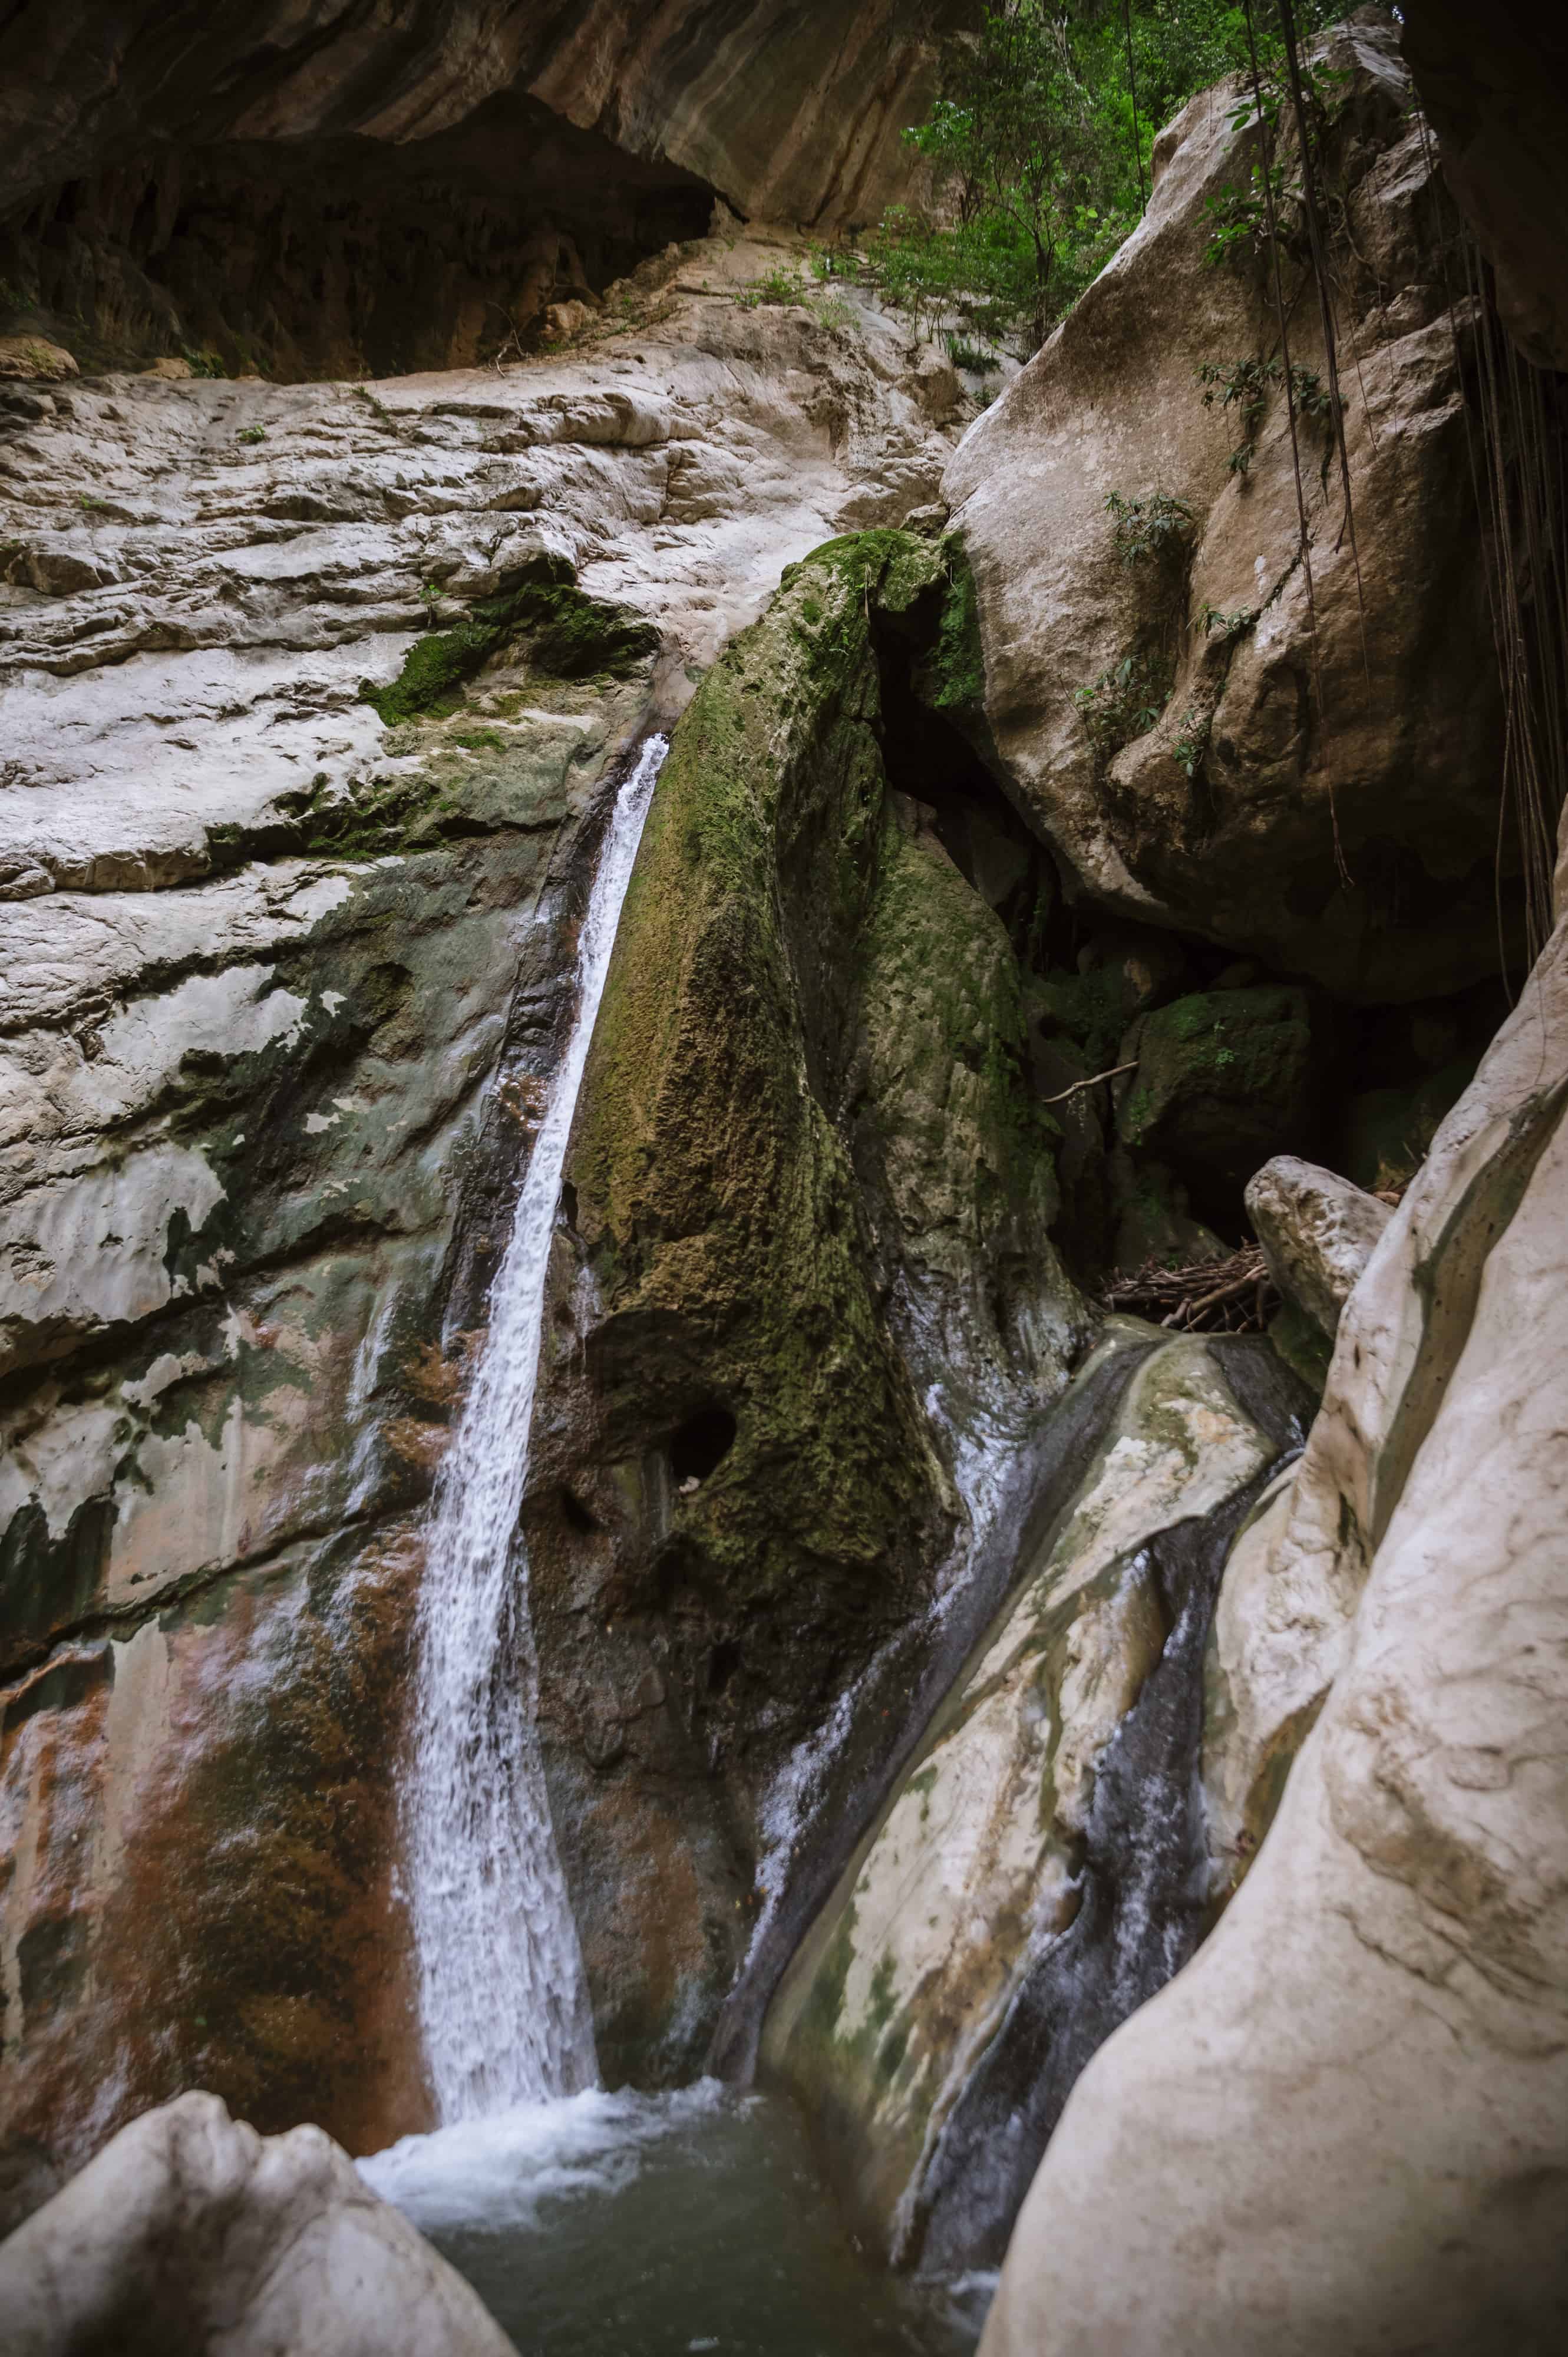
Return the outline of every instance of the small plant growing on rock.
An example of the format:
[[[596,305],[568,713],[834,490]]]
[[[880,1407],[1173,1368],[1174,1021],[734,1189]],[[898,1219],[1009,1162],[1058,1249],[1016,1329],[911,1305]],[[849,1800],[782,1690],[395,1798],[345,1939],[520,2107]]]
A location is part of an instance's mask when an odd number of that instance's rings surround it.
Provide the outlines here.
[[[195,377],[211,380],[226,378],[228,371],[221,356],[209,349],[196,350],[185,347],[183,355]]]
[[[1105,509],[1114,519],[1113,540],[1122,565],[1129,568],[1149,558],[1164,564],[1184,554],[1196,530],[1196,518],[1189,505],[1165,490],[1156,489],[1131,500],[1113,490],[1106,495]]]
[[[354,396],[365,404],[383,425],[395,428],[396,421],[393,414],[381,399],[377,396],[363,383],[358,383],[350,388]]]
[[[796,306],[805,303],[807,292],[805,283],[799,274],[778,264],[741,292],[737,298],[743,307],[755,308],[763,306]]]
[[[1203,406],[1238,409],[1242,438],[1230,455],[1228,466],[1230,473],[1246,479],[1255,453],[1258,429],[1272,388],[1283,382],[1279,359],[1256,355],[1229,362],[1205,361],[1195,373],[1205,389],[1201,397]],[[1322,421],[1333,417],[1333,400],[1316,372],[1294,363],[1290,369],[1289,393],[1295,414]]]
[[[420,601],[425,610],[428,627],[434,627],[443,598],[443,593],[439,585],[431,579],[422,585],[418,594]]]
[[[257,445],[267,440],[266,429],[257,423],[242,428],[237,432],[236,438],[239,443],[249,445]]]
[[[1190,781],[1195,778],[1206,757],[1212,728],[1212,715],[1201,715],[1189,705],[1185,712],[1173,747],[1174,758]]]
[[[1134,651],[1100,673],[1092,684],[1077,689],[1073,699],[1084,729],[1101,762],[1155,726],[1169,698],[1173,683],[1171,665],[1158,655]]]
[[[956,333],[949,333],[944,339],[949,356],[954,367],[966,372],[984,378],[995,372],[998,363],[996,354]]]
[[[1195,630],[1200,629],[1206,639],[1217,633],[1223,644],[1230,644],[1250,630],[1258,619],[1259,608],[1242,608],[1228,614],[1207,601],[1201,608],[1194,624]]]
[[[1285,188],[1283,165],[1277,163],[1271,165],[1266,190],[1262,167],[1254,161],[1245,184],[1225,182],[1217,194],[1204,198],[1210,230],[1203,259],[1208,267],[1218,267],[1229,262],[1251,263],[1265,258],[1271,242],[1270,221],[1273,220],[1273,233],[1289,252],[1300,242],[1284,225]]]

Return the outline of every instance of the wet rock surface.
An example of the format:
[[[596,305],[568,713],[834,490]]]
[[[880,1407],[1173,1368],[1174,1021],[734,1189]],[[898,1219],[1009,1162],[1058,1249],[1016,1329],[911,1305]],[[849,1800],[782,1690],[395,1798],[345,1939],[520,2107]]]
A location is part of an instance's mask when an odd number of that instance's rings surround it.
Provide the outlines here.
[[[1063,1385],[1090,1320],[1049,1238],[1057,1204],[1050,1147],[1019,1049],[1020,969],[1004,924],[898,791],[897,697],[913,698],[960,589],[955,552],[908,533],[847,536],[792,569],[766,619],[731,644],[676,731],[621,921],[568,1167],[571,1242],[561,1256],[536,1425],[528,1531],[552,1802],[610,2070],[679,2075],[698,2067],[758,1905],[759,1811],[794,1749],[820,1731],[875,1653],[921,1612],[971,1512],[958,1484],[993,1421],[1020,1423]],[[627,1956],[624,1892],[659,1878],[658,1937]]]
[[[1156,1331],[1122,1320],[1101,1351],[1127,1372],[1073,1454],[1079,1482],[1013,1561],[1011,1591],[982,1631],[903,1773],[789,1968],[763,2029],[763,2066],[800,2094],[864,2226],[904,2263],[947,2268],[999,2260],[1022,2195],[1073,2082],[1097,2044],[1191,1953],[1205,1925],[1208,1861],[1194,1777],[1203,1723],[1203,1650],[1232,1534],[1271,1464],[1300,1445],[1305,1399],[1262,1342],[1155,1342]]]
[[[214,2086],[266,2130],[313,2115],[358,2151],[429,2122],[412,2019],[394,1809],[425,1497],[482,1324],[487,1290],[566,1021],[575,932],[618,765],[707,660],[889,451],[943,452],[897,335],[871,311],[853,335],[802,308],[747,309],[736,296],[782,250],[731,239],[671,263],[627,334],[591,360],[349,390],[112,378],[9,414],[4,675],[18,753],[0,783],[5,1136],[0,1150],[0,1571],[4,1598],[5,2214],[30,2208],[123,2117],[194,2081]],[[636,1901],[650,1927],[699,1911],[653,1878]]]

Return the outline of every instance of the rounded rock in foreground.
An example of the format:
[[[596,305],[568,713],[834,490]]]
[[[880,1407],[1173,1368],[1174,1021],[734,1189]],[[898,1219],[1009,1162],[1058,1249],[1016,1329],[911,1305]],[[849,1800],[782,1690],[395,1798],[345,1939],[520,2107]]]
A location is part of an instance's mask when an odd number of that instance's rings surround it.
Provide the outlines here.
[[[1308,1315],[1331,1341],[1336,1335],[1342,1309],[1393,1213],[1390,1205],[1332,1171],[1292,1156],[1276,1156],[1257,1171],[1246,1188],[1245,1205],[1278,1289]]]
[[[268,2357],[278,2350],[309,2350],[314,2357],[513,2357],[512,2346],[474,2293],[402,2215],[371,2192],[341,2148],[312,2125],[268,2139],[231,2117],[217,2095],[193,2091],[133,2122],[0,2247],[0,2300],[11,2357],[56,2357],[86,2347],[223,2352],[223,2357]]]

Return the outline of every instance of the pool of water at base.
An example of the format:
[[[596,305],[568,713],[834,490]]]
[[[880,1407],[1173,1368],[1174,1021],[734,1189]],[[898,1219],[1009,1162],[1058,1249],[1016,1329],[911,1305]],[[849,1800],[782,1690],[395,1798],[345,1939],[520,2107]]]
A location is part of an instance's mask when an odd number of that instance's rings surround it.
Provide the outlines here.
[[[786,2102],[702,2084],[667,2096],[592,2092],[404,2140],[359,2165],[372,2188],[403,2211],[473,2285],[524,2357],[971,2357],[995,2279],[912,2281],[890,2276],[861,2255],[814,2168],[801,2126]]]

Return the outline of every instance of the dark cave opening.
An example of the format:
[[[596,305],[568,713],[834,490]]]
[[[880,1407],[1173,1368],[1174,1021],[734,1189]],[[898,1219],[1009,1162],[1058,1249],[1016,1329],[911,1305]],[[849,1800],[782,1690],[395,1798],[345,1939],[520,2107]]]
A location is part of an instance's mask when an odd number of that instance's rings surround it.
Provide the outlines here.
[[[209,372],[303,381],[467,366],[540,342],[549,306],[576,300],[594,309],[606,288],[655,254],[706,232],[715,192],[682,167],[636,157],[519,92],[500,92],[448,132],[403,144],[357,136],[145,147],[14,209],[0,226],[0,331],[48,333],[91,370],[184,355]]]
[[[703,1407],[686,1418],[671,1438],[668,1448],[671,1474],[678,1487],[705,1481],[727,1455],[735,1442],[737,1427],[735,1416],[726,1409],[715,1404]]]

